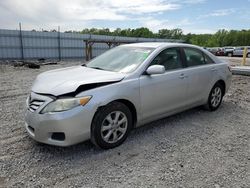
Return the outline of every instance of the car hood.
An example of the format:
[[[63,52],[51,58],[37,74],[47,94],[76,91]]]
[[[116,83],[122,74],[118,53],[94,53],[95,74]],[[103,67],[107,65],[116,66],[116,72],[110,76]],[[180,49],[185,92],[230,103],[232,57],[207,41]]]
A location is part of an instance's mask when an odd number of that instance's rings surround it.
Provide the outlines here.
[[[89,68],[82,66],[75,66],[73,67],[63,68],[45,72],[37,76],[32,87],[32,91],[36,93],[45,94],[50,94],[56,96],[74,92],[81,86],[92,84],[97,84],[101,83],[114,82],[122,80],[125,76],[125,74],[115,72],[100,70]]]

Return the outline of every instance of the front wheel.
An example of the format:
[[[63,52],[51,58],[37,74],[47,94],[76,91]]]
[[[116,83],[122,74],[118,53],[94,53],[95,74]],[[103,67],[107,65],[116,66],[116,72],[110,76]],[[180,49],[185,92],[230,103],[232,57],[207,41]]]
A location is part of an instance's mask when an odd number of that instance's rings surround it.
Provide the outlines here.
[[[96,113],[92,123],[91,130],[91,141],[97,146],[103,149],[108,149],[116,147],[122,144],[126,139],[132,127],[132,122],[133,124],[131,112],[128,107],[122,103],[118,102],[113,102],[105,106],[100,108]]]
[[[208,110],[213,111],[217,110],[221,104],[223,97],[223,88],[221,84],[217,83],[218,84],[215,84],[210,93],[209,96],[206,106],[205,106]]]

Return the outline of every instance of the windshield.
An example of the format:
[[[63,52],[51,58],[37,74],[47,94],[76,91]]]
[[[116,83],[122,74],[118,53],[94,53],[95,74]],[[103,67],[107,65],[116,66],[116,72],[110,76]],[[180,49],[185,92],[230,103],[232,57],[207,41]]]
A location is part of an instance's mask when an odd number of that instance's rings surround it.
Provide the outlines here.
[[[118,72],[124,73],[128,73],[134,71],[149,55],[154,49],[152,48],[132,47],[119,46],[108,51],[97,57],[86,64],[87,67],[104,70]]]

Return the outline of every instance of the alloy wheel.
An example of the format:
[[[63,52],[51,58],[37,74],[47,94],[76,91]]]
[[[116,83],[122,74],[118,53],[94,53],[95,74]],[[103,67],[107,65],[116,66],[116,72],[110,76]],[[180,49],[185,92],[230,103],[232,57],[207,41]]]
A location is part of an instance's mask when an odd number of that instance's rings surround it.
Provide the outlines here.
[[[115,111],[108,114],[103,121],[101,127],[101,135],[103,140],[108,143],[115,143],[121,139],[125,134],[127,130],[128,126],[128,120],[126,116],[123,112],[119,111]]]
[[[217,107],[220,103],[222,98],[222,92],[220,87],[215,87],[212,93],[211,98],[211,104],[213,107]]]

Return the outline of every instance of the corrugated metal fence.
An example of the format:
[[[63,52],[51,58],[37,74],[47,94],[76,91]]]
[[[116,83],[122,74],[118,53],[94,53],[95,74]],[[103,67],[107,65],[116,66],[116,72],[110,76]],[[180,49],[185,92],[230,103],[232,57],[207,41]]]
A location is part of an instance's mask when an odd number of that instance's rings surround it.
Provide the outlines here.
[[[8,30],[0,29],[0,59],[37,59],[41,58],[50,59],[83,59],[85,56],[85,44],[84,40],[89,39],[113,40],[118,40],[142,42],[181,42],[181,41],[162,39],[141,38],[110,36],[70,33],[48,32],[25,31],[13,30]],[[97,56],[109,49],[107,44],[93,44],[93,56]]]

